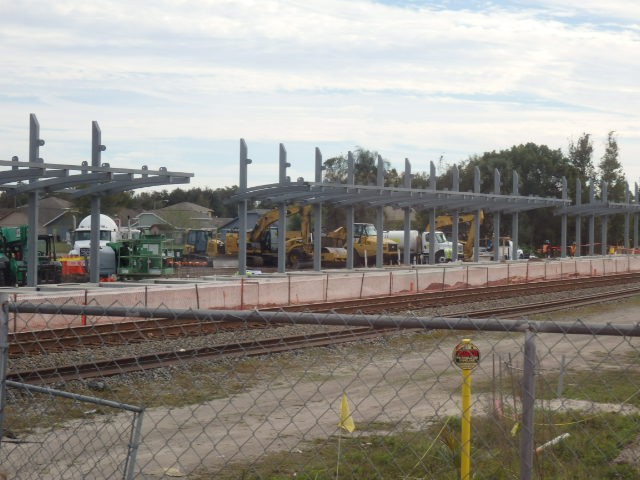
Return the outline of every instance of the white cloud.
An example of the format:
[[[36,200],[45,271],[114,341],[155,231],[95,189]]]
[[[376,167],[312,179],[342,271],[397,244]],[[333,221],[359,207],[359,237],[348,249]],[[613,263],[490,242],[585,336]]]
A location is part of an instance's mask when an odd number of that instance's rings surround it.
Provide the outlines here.
[[[24,1],[0,3],[0,107],[0,159],[27,150],[28,112],[37,114],[48,142],[42,153],[50,161],[82,161],[88,154],[91,120],[99,120],[108,149],[105,155],[115,167],[134,163],[194,169],[194,184],[222,186],[237,182],[237,150],[237,140],[242,137],[266,153],[250,167],[255,183],[271,183],[278,142],[308,145],[308,166],[292,168],[312,169],[313,145],[328,145],[325,158],[359,145],[393,155],[401,168],[405,156],[420,158],[426,163],[444,153],[450,164],[472,155],[530,141],[565,149],[569,140],[585,132],[593,133],[597,161],[602,153],[601,144],[609,130],[617,130],[621,159],[630,180],[640,178],[640,167],[634,163],[640,152],[640,100],[638,46],[640,27],[630,19],[640,18],[640,6],[632,2],[563,1],[509,2],[450,10],[432,1],[406,7],[360,0],[346,2],[334,0],[143,1],[129,2],[111,0],[46,2]],[[225,150],[219,155],[203,146],[208,144]],[[212,168],[210,159],[224,158]]]

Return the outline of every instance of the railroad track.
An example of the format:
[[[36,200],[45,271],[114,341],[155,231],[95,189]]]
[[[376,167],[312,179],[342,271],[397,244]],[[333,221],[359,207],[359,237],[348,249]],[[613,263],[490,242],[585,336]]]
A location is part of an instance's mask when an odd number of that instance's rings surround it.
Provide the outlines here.
[[[154,318],[112,323],[98,324],[41,330],[26,331],[9,334],[9,356],[41,354],[87,347],[140,342],[174,337],[203,335],[243,328],[265,328],[266,324],[255,322],[244,325],[237,322],[213,321],[204,321],[197,319]]]
[[[379,297],[343,300],[329,302],[302,304],[261,309],[261,311],[278,311],[299,312],[310,311],[318,313],[326,312],[349,313],[377,313],[381,311],[392,312],[423,309],[446,305],[463,304],[519,296],[530,296],[553,292],[579,290],[606,286],[627,285],[633,290],[633,284],[640,282],[640,274],[632,273],[626,273],[600,277],[593,277],[500,285],[485,287],[402,294],[397,294]]]
[[[290,337],[279,337],[270,339],[175,351],[161,352],[148,355],[130,357],[90,363],[85,365],[81,364],[19,372],[10,372],[7,379],[35,384],[42,384],[109,376],[162,367],[195,359],[212,358],[218,359],[244,357],[276,353],[304,348],[324,346],[376,337],[396,332],[396,328],[377,328],[372,327],[352,328],[345,328],[341,330]],[[526,302],[523,296],[523,302],[515,306],[469,310],[465,316],[472,318],[501,317],[512,317],[586,305],[640,295],[640,283],[613,292],[577,295],[564,300]]]
[[[14,356],[29,354],[39,354],[87,347],[141,342],[180,336],[197,336],[244,327],[236,322],[212,321],[203,321],[195,319],[153,318],[110,323],[92,323],[88,325],[10,333],[9,338],[9,355]],[[300,304],[288,306],[261,309],[261,311],[280,311],[297,312],[310,311],[318,313],[328,312],[345,313],[371,313],[407,311],[461,304],[518,296],[529,296],[553,291],[576,290],[605,285],[617,285],[640,281],[640,275],[632,274],[623,274],[604,277],[596,277],[525,284],[516,284],[458,290],[451,290],[397,295],[309,304]],[[252,328],[265,327],[264,323],[254,323],[248,326]],[[480,315],[492,315],[488,310]],[[158,315],[162,315],[162,311],[158,309]]]
[[[195,359],[204,359],[213,357],[229,359],[234,358],[286,352],[303,348],[331,345],[365,339],[378,337],[386,332],[395,331],[395,329],[388,329],[378,330],[370,328],[356,328],[346,330],[294,336],[283,338],[275,338],[200,348],[157,353],[133,357],[127,357],[84,364],[47,368],[29,371],[9,373],[7,379],[26,383],[37,384],[94,378],[98,376],[104,377],[170,366]]]

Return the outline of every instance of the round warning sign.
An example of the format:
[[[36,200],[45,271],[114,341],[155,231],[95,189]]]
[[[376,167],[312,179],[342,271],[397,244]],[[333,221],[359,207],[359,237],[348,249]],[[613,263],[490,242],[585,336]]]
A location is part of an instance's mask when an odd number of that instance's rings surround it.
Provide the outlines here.
[[[453,354],[453,363],[463,370],[470,370],[476,367],[480,360],[480,350],[468,339],[464,339],[463,341],[454,347]]]

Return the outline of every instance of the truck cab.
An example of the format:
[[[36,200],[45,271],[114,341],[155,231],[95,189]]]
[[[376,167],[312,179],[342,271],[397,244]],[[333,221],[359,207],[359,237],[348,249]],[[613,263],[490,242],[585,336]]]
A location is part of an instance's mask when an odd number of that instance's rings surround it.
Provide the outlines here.
[[[74,241],[73,246],[69,254],[71,256],[89,256],[91,243],[91,216],[86,216],[80,223],[74,232]],[[100,230],[99,235],[100,249],[106,248],[108,242],[116,242],[122,239],[118,226],[115,221],[106,215],[100,213]]]
[[[499,260],[519,260],[524,259],[524,253],[522,249],[518,248],[516,253],[516,257],[512,259],[513,246],[513,242],[510,237],[500,237],[500,244],[498,247]],[[495,249],[493,243],[493,238],[485,238],[480,240],[479,245],[480,246],[479,253],[479,261],[493,261],[494,259]]]

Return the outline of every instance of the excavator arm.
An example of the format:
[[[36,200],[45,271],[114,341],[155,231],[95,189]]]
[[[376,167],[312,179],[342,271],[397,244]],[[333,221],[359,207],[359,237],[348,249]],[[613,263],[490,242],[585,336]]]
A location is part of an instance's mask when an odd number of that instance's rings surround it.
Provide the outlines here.
[[[473,214],[463,214],[458,216],[458,223],[469,223],[469,230],[466,242],[464,242],[464,248],[463,248],[465,260],[470,260],[473,256],[473,251],[475,240],[475,226],[476,216],[474,212]],[[441,215],[436,217],[436,228],[439,229],[453,225],[453,215]],[[481,209],[479,212],[479,221],[481,225],[484,220],[484,213]]]
[[[279,208],[274,208],[259,218],[259,219],[249,236],[249,242],[258,242],[266,230],[274,223],[280,219],[280,213]],[[302,207],[298,205],[292,205],[287,207],[286,212],[287,217],[298,213],[301,211]]]
[[[453,215],[441,215],[436,217],[436,230],[441,229],[444,227],[453,226]],[[471,223],[475,221],[475,214],[463,214],[458,216],[458,223]],[[480,223],[482,223],[484,218],[483,211],[480,211]],[[428,231],[428,225],[427,228]]]

